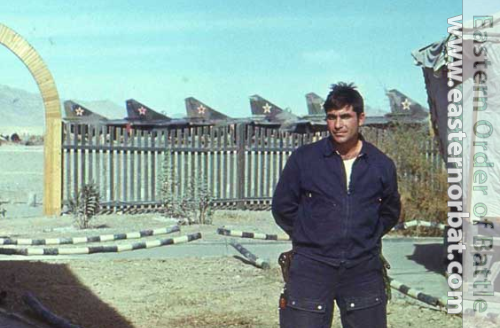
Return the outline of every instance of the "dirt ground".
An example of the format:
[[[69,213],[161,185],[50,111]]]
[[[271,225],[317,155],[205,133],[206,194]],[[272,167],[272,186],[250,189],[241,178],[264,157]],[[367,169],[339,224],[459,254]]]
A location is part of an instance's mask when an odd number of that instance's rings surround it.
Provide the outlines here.
[[[7,297],[1,306],[7,310],[28,316],[32,314],[20,299],[27,290],[36,295],[40,301],[54,312],[83,327],[88,328],[233,327],[278,327],[277,299],[282,287],[281,275],[278,267],[274,264],[270,270],[262,270],[246,264],[231,256],[178,258],[172,259],[102,260],[83,255],[73,260],[15,261],[0,261],[0,289],[7,292]],[[97,217],[94,225],[102,228],[82,231],[75,228],[70,216],[57,219],[42,218],[2,219],[0,225],[0,236],[46,238],[51,237],[93,235],[135,231],[143,229],[164,227],[171,223],[157,215],[118,216],[119,215]],[[388,308],[389,327],[442,327],[449,328],[462,327],[461,317],[452,316],[416,303],[394,292],[395,296]],[[240,229],[272,233],[280,232],[267,212],[230,212],[218,211],[211,226],[182,226],[182,234],[201,231],[206,241],[223,238],[215,233],[216,228],[223,225]],[[340,327],[337,315],[333,327]]]
[[[7,296],[0,306],[8,311],[33,316],[22,300],[22,294],[32,292],[41,302],[55,313],[84,328],[98,328],[239,327],[278,327],[277,302],[282,286],[281,274],[274,261],[270,270],[263,270],[243,263],[232,256],[175,258],[169,259],[100,259],[86,255],[70,260],[28,260],[14,261],[0,254],[0,291],[7,291]],[[0,151],[0,163],[3,169],[0,175],[0,201],[10,201],[3,207],[7,209],[6,218],[0,217],[0,236],[35,238],[89,236],[142,230],[169,226],[173,222],[156,215],[113,215],[97,217],[93,223],[96,228],[83,231],[75,228],[71,217],[44,218],[40,216],[42,206],[30,207],[26,205],[29,193],[37,194],[40,202],[43,186],[43,153],[41,147],[1,146]],[[417,303],[394,292],[392,301],[388,308],[389,328],[434,327],[455,328],[462,327],[461,317],[451,316]],[[241,230],[275,233],[281,232],[272,219],[269,212],[229,212],[217,211],[212,225],[202,226],[182,226],[182,234],[202,231],[204,241],[214,241],[223,238],[215,233],[217,227],[224,226]],[[340,327],[337,315],[333,327]]]

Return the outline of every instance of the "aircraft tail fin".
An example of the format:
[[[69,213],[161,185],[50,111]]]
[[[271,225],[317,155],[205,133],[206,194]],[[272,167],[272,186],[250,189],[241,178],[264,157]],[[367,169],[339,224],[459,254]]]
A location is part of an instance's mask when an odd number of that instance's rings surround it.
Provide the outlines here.
[[[130,99],[126,101],[127,115],[128,113],[127,119],[130,120],[148,121],[161,120],[169,121],[171,118],[154,110],[147,106],[139,102],[134,99]]]
[[[185,99],[186,110],[188,118],[192,119],[209,120],[225,120],[230,118],[226,115],[221,113],[216,110],[193,97],[189,97]]]
[[[266,119],[273,120],[277,118],[277,116],[285,112],[283,109],[258,95],[254,95],[250,97],[250,101],[252,113],[252,115],[257,116],[264,116]]]
[[[85,122],[93,121],[97,122],[102,121],[106,121],[107,118],[99,114],[93,112],[87,108],[82,105],[70,100],[64,102],[65,118],[71,121],[80,121]]]
[[[390,104],[391,113],[388,115],[395,119],[401,118],[402,119],[419,121],[428,117],[430,111],[417,102],[396,89],[392,89],[385,92],[388,97]]]
[[[308,110],[308,114],[311,115],[324,115],[324,108],[323,110],[324,99],[312,92],[307,94],[306,95],[307,104]]]

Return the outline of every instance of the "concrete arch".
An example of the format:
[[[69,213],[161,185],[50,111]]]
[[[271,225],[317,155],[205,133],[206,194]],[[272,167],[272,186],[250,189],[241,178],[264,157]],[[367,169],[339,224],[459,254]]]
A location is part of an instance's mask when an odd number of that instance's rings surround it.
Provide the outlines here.
[[[61,209],[62,191],[62,185],[61,128],[61,115],[60,100],[55,83],[51,74],[44,62],[32,46],[20,35],[5,25],[0,24],[0,43],[6,47],[11,51],[23,62],[30,72],[38,85],[43,101],[45,109],[45,118],[46,126],[44,142],[44,215],[58,215]]]

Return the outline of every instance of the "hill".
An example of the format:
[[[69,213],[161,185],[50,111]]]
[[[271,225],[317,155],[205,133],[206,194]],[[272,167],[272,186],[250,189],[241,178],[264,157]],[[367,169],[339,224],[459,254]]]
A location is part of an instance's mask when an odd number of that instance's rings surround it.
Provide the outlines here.
[[[40,94],[28,92],[24,90],[3,85],[0,85],[0,133],[5,134],[10,134],[16,132],[22,134],[43,134],[45,123],[44,111],[42,99]],[[126,116],[125,108],[109,100],[98,100],[92,101],[74,100],[93,111],[106,117],[112,119],[120,119]]]

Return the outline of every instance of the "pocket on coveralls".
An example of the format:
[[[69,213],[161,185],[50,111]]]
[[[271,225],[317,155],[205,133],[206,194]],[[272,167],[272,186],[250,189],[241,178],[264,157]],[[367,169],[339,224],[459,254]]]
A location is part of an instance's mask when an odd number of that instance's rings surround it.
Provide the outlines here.
[[[386,299],[382,292],[376,292],[361,296],[344,297],[344,303],[341,309],[342,320],[346,327],[359,327],[382,328],[387,328],[386,307],[385,303]]]
[[[385,297],[380,293],[367,296],[345,297],[345,309],[347,312],[352,311],[364,309],[381,305],[385,302]]]
[[[280,298],[280,307],[279,311],[280,323],[280,328],[290,328],[288,327],[298,328],[321,327],[325,319],[325,306],[324,302],[311,300],[299,299],[288,297],[282,294]]]
[[[319,236],[329,236],[331,232],[341,228],[340,224],[336,220],[332,220],[332,212],[338,211],[337,203],[333,200],[325,196],[318,193],[306,192],[303,203],[304,212],[306,217],[308,229],[316,231],[319,235],[318,238],[324,238]]]

